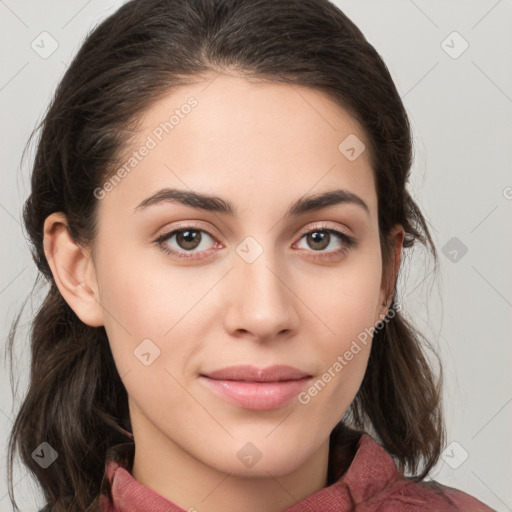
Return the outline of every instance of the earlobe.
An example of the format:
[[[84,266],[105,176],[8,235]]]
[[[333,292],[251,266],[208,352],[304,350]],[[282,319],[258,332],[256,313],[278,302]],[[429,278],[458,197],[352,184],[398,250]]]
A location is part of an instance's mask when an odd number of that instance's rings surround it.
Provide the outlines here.
[[[104,325],[103,312],[99,299],[96,275],[90,252],[77,244],[69,232],[67,219],[65,214],[61,212],[55,212],[46,218],[44,225],[44,236],[43,243],[45,254],[56,284],[63,297],[76,314],[85,324],[95,327]]]

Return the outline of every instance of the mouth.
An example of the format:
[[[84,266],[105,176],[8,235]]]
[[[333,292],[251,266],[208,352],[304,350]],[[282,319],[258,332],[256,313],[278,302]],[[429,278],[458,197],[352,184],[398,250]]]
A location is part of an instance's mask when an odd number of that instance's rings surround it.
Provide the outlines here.
[[[276,365],[261,369],[251,366],[245,365],[225,368],[200,375],[202,382],[213,392],[225,400],[242,408],[254,410],[270,410],[279,408],[286,404],[301,392],[311,380],[312,376],[296,368],[283,365]]]

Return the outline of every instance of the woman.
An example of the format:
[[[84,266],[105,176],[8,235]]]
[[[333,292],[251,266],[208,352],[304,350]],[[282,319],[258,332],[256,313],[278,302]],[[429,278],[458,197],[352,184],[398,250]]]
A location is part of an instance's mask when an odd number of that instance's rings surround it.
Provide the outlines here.
[[[396,283],[403,252],[419,241],[437,255],[422,214],[406,190],[411,163],[411,136],[407,116],[384,62],[341,10],[324,0],[279,1],[219,0],[132,0],[92,31],[62,80],[44,120],[24,216],[38,266],[51,288],[33,323],[31,383],[11,434],[10,459],[17,449],[42,486],[49,511],[209,511],[492,510],[478,500],[458,490],[422,481],[439,458],[444,439],[439,383],[424,356],[425,342],[400,313]]]

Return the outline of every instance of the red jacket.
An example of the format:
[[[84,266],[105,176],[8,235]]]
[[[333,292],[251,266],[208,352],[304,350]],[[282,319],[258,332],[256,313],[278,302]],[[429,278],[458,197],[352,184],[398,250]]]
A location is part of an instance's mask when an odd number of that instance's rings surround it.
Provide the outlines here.
[[[358,442],[356,453],[349,467],[338,481],[320,490],[282,512],[410,512],[418,511],[439,512],[493,512],[493,510],[475,498],[457,489],[437,484],[437,488],[425,482],[413,482],[408,480],[399,473],[391,456],[369,434],[363,434]],[[110,484],[111,498],[103,495],[102,512],[188,512],[139,482],[125,469],[111,460],[107,465],[107,479]]]

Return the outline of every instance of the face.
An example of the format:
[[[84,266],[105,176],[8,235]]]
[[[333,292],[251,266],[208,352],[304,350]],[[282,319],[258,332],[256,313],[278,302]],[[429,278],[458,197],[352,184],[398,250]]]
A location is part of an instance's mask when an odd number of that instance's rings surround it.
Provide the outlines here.
[[[378,323],[385,311],[375,183],[368,152],[361,148],[368,143],[361,126],[340,107],[318,91],[296,86],[249,81],[239,77],[221,75],[175,90],[145,113],[138,136],[125,148],[124,170],[98,190],[98,230],[94,248],[94,271],[102,317],[120,376],[127,390],[136,445],[161,452],[185,454],[204,466],[240,475],[285,475],[327,448],[329,435],[356,395],[365,372],[371,342],[354,344],[363,332]],[[335,192],[322,203],[304,200]],[[191,194],[211,197],[207,201]]]

